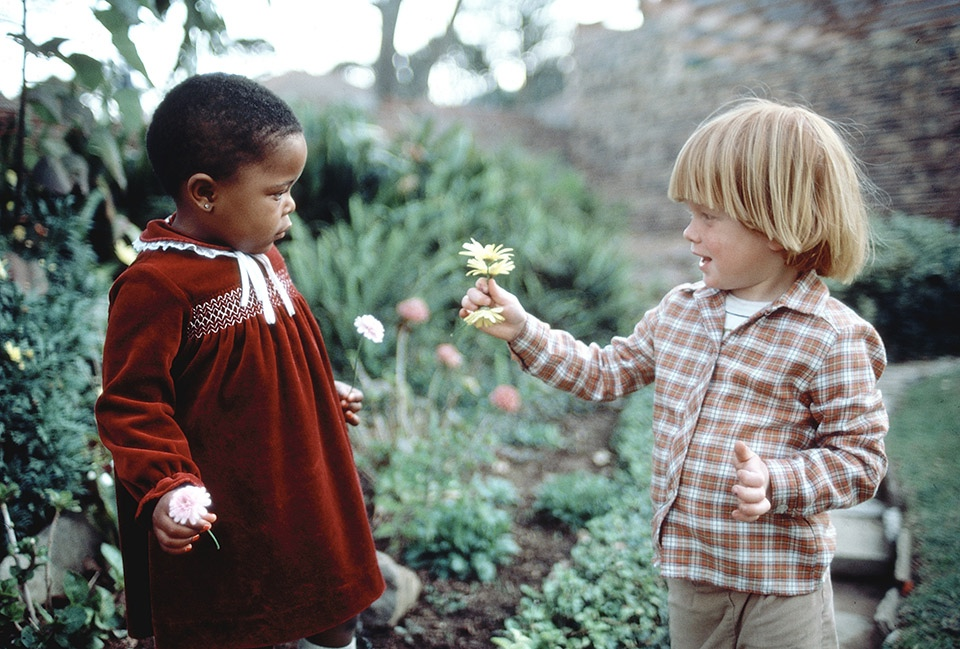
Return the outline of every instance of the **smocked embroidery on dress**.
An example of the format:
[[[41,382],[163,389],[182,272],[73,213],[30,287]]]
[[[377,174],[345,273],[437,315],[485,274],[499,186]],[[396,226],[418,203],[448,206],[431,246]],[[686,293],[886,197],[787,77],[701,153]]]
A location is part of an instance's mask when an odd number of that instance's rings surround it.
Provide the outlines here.
[[[285,271],[280,276],[276,273],[266,254],[252,255],[238,251],[216,249],[190,242],[166,239],[153,241],[144,241],[139,237],[132,246],[138,253],[149,250],[175,250],[194,253],[207,258],[230,257],[237,260],[241,284],[240,288],[217,297],[195,307],[187,333],[194,338],[216,332],[262,313],[267,323],[273,325],[276,321],[274,303],[282,304],[290,317],[296,313],[289,292],[292,282]],[[256,299],[255,303],[250,300],[251,289]]]

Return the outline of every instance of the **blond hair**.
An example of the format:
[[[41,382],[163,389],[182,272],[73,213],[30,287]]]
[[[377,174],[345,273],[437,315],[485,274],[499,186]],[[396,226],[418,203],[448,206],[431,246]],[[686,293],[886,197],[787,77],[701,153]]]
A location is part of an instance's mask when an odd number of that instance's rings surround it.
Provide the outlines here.
[[[672,201],[691,202],[722,210],[748,228],[762,233],[785,248],[787,264],[800,271],[815,270],[819,275],[850,283],[864,265],[870,248],[869,224],[864,194],[865,182],[856,160],[836,128],[829,121],[804,107],[784,105],[763,99],[751,99],[737,103],[708,119],[690,136],[677,157],[667,191]]]

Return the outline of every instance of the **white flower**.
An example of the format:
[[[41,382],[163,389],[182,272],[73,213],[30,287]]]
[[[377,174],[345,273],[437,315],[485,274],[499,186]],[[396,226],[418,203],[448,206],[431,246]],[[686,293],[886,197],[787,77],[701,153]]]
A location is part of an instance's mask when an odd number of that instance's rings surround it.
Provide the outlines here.
[[[179,524],[193,526],[198,524],[207,513],[207,508],[212,505],[212,500],[210,495],[204,487],[188,485],[175,490],[169,503],[169,514],[172,519]]]
[[[363,315],[357,317],[353,323],[359,333],[369,340],[375,343],[382,343],[385,331],[383,325],[378,319],[371,315]]]

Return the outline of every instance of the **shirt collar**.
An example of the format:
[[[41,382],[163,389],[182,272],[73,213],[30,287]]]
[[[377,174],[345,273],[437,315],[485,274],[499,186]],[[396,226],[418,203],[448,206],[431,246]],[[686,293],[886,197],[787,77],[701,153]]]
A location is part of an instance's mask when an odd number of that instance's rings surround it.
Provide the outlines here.
[[[822,312],[829,296],[829,290],[814,270],[810,270],[800,276],[785,293],[771,303],[766,311],[772,311],[779,308],[787,308],[802,313],[813,315],[817,315]],[[686,285],[684,289],[711,306],[712,308],[722,310],[724,291],[706,287],[701,281]]]

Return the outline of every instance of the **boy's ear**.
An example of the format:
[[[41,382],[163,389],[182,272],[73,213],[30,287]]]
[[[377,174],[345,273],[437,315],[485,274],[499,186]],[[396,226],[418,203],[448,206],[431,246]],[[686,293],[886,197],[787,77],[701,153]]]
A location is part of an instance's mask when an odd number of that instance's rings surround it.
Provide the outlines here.
[[[772,239],[768,239],[768,246],[772,251],[777,252],[783,252],[786,250],[784,246],[778,242]]]
[[[196,173],[189,178],[186,183],[186,192],[188,200],[192,203],[199,209],[207,212],[212,211],[216,195],[216,183],[212,177],[204,173]]]

